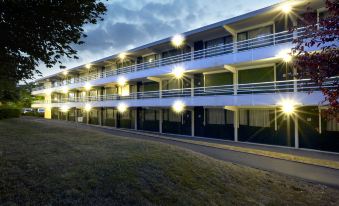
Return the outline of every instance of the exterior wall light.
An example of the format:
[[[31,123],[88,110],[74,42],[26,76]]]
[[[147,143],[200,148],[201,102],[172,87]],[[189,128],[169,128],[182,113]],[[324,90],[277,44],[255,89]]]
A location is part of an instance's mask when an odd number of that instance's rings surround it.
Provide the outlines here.
[[[86,103],[84,107],[84,109],[86,112],[90,112],[92,108],[92,106],[88,103]]]
[[[66,113],[67,111],[68,113],[69,107],[70,106],[65,105],[63,105],[60,109],[61,111]]]
[[[123,112],[127,111],[128,106],[124,103],[119,103],[118,107],[117,105],[117,110],[121,113],[125,113]]]
[[[294,101],[289,99],[284,99],[286,100],[283,100],[278,104],[281,105],[282,111],[287,115],[291,115],[295,113],[295,105],[296,105],[298,104]]]
[[[117,78],[119,79],[117,81],[120,86],[124,86],[127,82],[127,79],[125,77],[121,76]]]
[[[281,58],[285,63],[287,63],[291,62],[292,58],[290,50],[286,49],[287,50],[283,50],[278,53],[277,57]]]
[[[172,73],[176,79],[181,79],[183,76],[185,72],[185,69],[183,67],[179,66],[175,67],[172,71]]]
[[[62,88],[62,92],[66,94],[67,94],[69,90],[67,86],[65,86]]]
[[[176,100],[172,106],[173,111],[177,113],[180,113],[184,110],[185,106],[185,105],[182,101],[178,100],[177,101]]]
[[[62,72],[64,76],[67,76],[69,72],[67,71],[69,70],[65,70]]]
[[[177,48],[181,47],[184,43],[185,42],[185,38],[184,36],[180,34],[177,34],[172,37],[171,42],[172,46],[176,47]]]
[[[291,12],[292,10],[292,6],[289,4],[285,4],[281,6],[281,9],[283,13],[287,14]]]
[[[92,85],[88,82],[86,82],[84,86],[85,90],[88,91],[92,88]]]
[[[88,69],[92,68],[91,67],[91,64],[87,64],[84,66]]]
[[[46,89],[45,92],[46,95],[51,95],[52,92],[51,89]]]
[[[123,52],[119,54],[118,57],[120,60],[124,60],[126,57],[128,55],[124,52]]]

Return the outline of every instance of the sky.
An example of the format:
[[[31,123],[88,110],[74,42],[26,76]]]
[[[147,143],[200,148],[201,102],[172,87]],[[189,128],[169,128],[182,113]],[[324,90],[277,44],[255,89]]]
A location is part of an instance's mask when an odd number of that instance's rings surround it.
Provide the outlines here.
[[[105,20],[95,25],[85,25],[84,30],[88,36],[84,40],[86,44],[73,46],[78,52],[79,60],[69,59],[62,59],[66,68],[70,68],[84,64],[118,53],[155,41],[220,21],[252,11],[283,1],[281,0],[112,0],[110,1],[103,1],[107,7],[107,13],[103,16]],[[58,64],[51,68],[47,68],[42,63],[38,68],[44,77],[61,71]]]

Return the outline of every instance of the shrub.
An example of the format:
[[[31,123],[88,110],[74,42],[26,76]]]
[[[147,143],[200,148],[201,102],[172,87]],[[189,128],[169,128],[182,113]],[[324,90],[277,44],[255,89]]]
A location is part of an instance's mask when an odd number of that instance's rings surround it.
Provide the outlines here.
[[[21,117],[20,116],[21,112],[19,108],[2,107],[0,107],[0,108],[0,119],[13,118]]]

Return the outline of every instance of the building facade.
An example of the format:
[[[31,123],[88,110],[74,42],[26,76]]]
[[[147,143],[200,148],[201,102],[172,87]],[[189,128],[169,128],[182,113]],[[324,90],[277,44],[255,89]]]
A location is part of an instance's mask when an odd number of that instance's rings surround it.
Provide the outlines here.
[[[325,98],[308,79],[295,79],[292,75],[296,72],[289,62],[291,58],[288,54],[293,45],[292,40],[303,34],[303,28],[291,31],[291,27],[298,27],[307,2],[298,1],[297,3],[289,2],[278,4],[168,38],[73,68],[37,80],[33,94],[44,99],[33,103],[32,107],[45,108],[45,118],[79,122],[113,127],[192,136],[302,148],[339,152],[339,124],[332,120],[326,120],[320,114],[322,109],[326,109],[326,104],[321,101]],[[320,18],[326,14],[323,1],[315,0],[310,2]],[[326,82],[330,85],[339,77],[334,77]]]

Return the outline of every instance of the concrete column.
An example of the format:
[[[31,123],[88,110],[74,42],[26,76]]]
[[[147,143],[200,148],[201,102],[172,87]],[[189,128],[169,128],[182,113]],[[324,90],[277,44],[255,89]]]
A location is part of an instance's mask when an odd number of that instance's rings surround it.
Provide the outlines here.
[[[233,114],[234,118],[234,141],[237,142],[238,142],[238,133],[239,117],[239,109],[235,109],[237,110],[234,110],[234,116]]]
[[[86,124],[89,124],[89,112],[87,110],[86,115]]]
[[[236,69],[235,72],[233,74],[233,81],[234,95],[237,95],[238,85],[238,72]]]
[[[137,130],[138,128],[137,127],[138,123],[137,125],[138,121],[137,114],[138,113],[138,109],[136,108],[134,111],[134,115],[135,113],[134,118],[134,129]]]
[[[161,79],[159,82],[159,98],[162,98],[162,92],[163,88],[162,81]]]
[[[293,68],[293,75],[294,85],[293,89],[294,87],[294,92],[297,92],[297,78],[295,77],[297,73],[296,68]]]
[[[275,130],[276,132],[278,127],[277,122],[277,108],[275,108],[274,112],[275,118],[274,116]]]
[[[195,136],[195,130],[194,117],[195,119],[194,107],[191,112],[192,116],[191,114],[191,135],[192,137]]]
[[[294,127],[295,133],[294,137],[295,139],[295,148],[299,148],[299,140],[298,125],[298,119],[296,113],[294,116],[294,123],[295,129]]]
[[[102,125],[102,117],[103,117],[102,113],[102,109],[100,106],[98,113],[98,124],[101,125]]]
[[[75,120],[76,124],[78,121],[78,114],[76,106],[75,108],[74,116]]]
[[[319,115],[318,113],[319,121],[319,134],[323,133],[322,132],[322,125],[321,112],[321,108],[319,108]]]
[[[191,82],[191,95],[193,98],[194,94],[194,78],[192,75]]]
[[[159,111],[159,132],[162,133],[163,132],[162,129],[163,118],[163,114],[162,109],[157,110]]]

